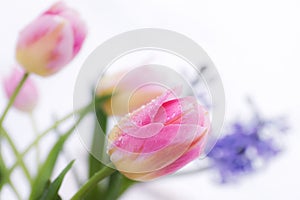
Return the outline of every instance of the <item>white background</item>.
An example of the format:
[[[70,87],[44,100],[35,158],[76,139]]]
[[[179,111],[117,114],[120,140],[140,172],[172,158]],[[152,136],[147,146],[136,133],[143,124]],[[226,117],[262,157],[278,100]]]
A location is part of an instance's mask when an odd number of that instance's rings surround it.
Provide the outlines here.
[[[299,113],[300,99],[299,89],[300,81],[299,76],[300,58],[300,4],[298,0],[273,1],[254,0],[250,1],[230,0],[225,1],[209,0],[114,0],[107,1],[90,0],[71,0],[66,2],[79,11],[88,24],[89,34],[85,44],[79,56],[67,67],[61,72],[49,78],[34,77],[39,86],[41,97],[39,105],[35,114],[40,130],[51,123],[54,117],[62,116],[72,110],[72,95],[76,76],[84,60],[94,48],[112,36],[132,29],[150,27],[169,29],[185,34],[203,47],[216,65],[223,79],[227,99],[226,110],[226,120],[231,119],[236,116],[243,117],[243,112],[245,95],[251,95],[264,113],[268,116],[275,116],[282,113],[289,116],[292,126],[291,133],[283,138],[285,152],[271,163],[266,169],[243,179],[237,184],[221,186],[212,181],[213,174],[200,174],[177,179],[165,179],[152,183],[142,184],[132,188],[122,199],[126,200],[137,199],[185,199],[193,200],[202,199],[208,200],[223,199],[234,200],[241,199],[246,200],[283,199],[296,200],[300,199],[299,183],[300,179],[300,166],[299,123],[300,117]],[[0,76],[7,74],[15,63],[14,56],[15,47],[18,31],[42,11],[54,2],[50,0],[39,1],[31,0],[0,0]],[[5,123],[21,150],[33,138],[27,116],[16,111],[11,111]],[[80,176],[84,176],[85,150],[80,143],[78,138],[75,134],[67,145],[68,149],[77,160],[75,166],[79,171]],[[60,192],[66,200],[75,192],[74,182],[69,174]],[[0,199],[13,199],[8,188],[4,188]],[[0,110],[4,108],[6,100],[2,91],[0,91]],[[65,166],[65,161],[61,159],[55,175]],[[18,173],[14,175],[14,182],[21,182]],[[33,154],[26,158],[33,163],[34,158]],[[26,195],[26,187],[21,191]]]

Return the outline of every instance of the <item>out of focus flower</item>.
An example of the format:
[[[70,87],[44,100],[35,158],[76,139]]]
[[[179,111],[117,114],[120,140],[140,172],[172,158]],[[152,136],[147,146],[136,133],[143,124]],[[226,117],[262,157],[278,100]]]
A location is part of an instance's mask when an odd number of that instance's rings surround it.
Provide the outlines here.
[[[164,93],[166,89],[162,87],[157,85],[151,84],[146,85],[134,91],[133,91],[135,87],[139,84],[139,79],[142,77],[125,78],[120,85],[119,82],[126,73],[127,72],[121,72],[103,77],[99,83],[96,94],[98,97],[112,95],[111,98],[102,104],[104,111],[109,115],[120,115],[118,116],[124,115],[135,110],[141,106],[144,105]]]
[[[257,115],[251,121],[242,123],[240,122],[235,122],[230,126],[229,133],[219,140],[213,149],[208,155],[213,165],[219,172],[223,183],[236,179],[240,175],[247,174],[262,166],[266,161],[275,156],[280,152],[280,148],[276,144],[274,140],[274,135],[277,132],[284,132],[286,129],[284,124],[280,123],[276,120],[266,120]],[[272,132],[273,137],[266,135],[266,132]]]
[[[36,86],[33,81],[29,78],[28,78],[24,84],[15,100],[14,105],[14,107],[20,110],[25,112],[29,112],[33,111],[33,110],[37,104],[39,95],[38,96],[38,91]],[[3,84],[5,92],[7,97],[10,98],[14,92],[16,88],[20,82],[24,74],[22,70],[15,68],[10,75],[4,79],[4,83]]]
[[[28,25],[20,32],[19,38],[17,44],[16,56],[18,61],[26,71],[34,73],[43,76],[48,76],[55,73],[71,61],[76,56],[82,45],[87,32],[86,27],[82,20],[79,17],[78,13],[66,6],[61,2],[55,4],[49,9]]]
[[[140,108],[122,118],[118,124],[111,131],[108,136],[109,140],[108,152],[111,160],[117,169],[126,176],[131,179],[141,181],[145,181],[150,180],[175,172],[199,156],[203,150],[206,140],[210,125],[208,113],[203,107],[198,104],[197,100],[193,97],[178,98],[168,91]]]

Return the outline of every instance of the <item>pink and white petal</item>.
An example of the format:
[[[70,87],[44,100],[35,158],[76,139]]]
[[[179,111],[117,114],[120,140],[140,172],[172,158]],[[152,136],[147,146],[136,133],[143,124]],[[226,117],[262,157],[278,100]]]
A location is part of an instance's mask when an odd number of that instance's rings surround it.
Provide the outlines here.
[[[144,173],[161,169],[173,162],[183,155],[191,145],[194,142],[195,138],[201,138],[201,135],[205,135],[206,129],[201,127],[197,125],[180,125],[174,124],[176,125],[168,125],[177,129],[175,137],[174,137],[169,141],[163,140],[167,142],[166,143],[165,147],[155,151],[147,153],[130,152],[118,147],[114,145],[110,146],[109,152],[111,160],[115,165],[118,170],[126,172],[135,173]],[[139,146],[142,150],[145,148],[144,143]],[[151,148],[150,142],[146,148]],[[156,149],[154,145],[153,145],[152,149]],[[129,142],[127,145],[131,145]]]
[[[179,158],[175,161],[169,165],[159,170],[148,173],[129,173],[123,172],[124,175],[129,178],[138,181],[148,181],[167,175],[171,174],[175,172],[183,167],[192,161],[198,158],[199,157],[202,150],[202,149],[201,145],[198,145],[191,149],[190,149]]]
[[[66,4],[62,2],[57,2],[59,3],[54,4],[51,8],[44,13],[45,14],[54,15],[58,15],[64,18],[69,21],[72,27],[74,39],[73,52],[73,57],[75,57],[81,48],[87,34],[87,28],[85,24],[81,19],[79,13],[73,9],[70,8],[66,6]]]
[[[180,122],[180,119],[182,115],[182,107],[179,99],[173,99],[163,103],[160,107],[153,119],[154,122],[159,122],[167,124],[169,124],[176,121],[179,121],[177,124],[181,123]]]
[[[174,97],[173,96],[171,91],[169,91],[154,99],[149,103],[141,107],[133,112],[128,114],[124,117],[122,118],[118,124],[119,128],[122,130],[129,130],[136,132],[142,126],[144,126],[151,123],[157,112],[162,104],[170,98]]]
[[[161,123],[151,123],[143,126],[138,129],[134,128],[129,128],[125,130],[121,130],[128,136],[130,136],[133,138],[148,139],[153,137],[157,137],[157,134],[158,136],[160,132],[164,131],[164,125]]]
[[[173,140],[177,133],[179,129],[179,126],[171,126],[165,127],[164,128],[162,124],[158,124],[157,129],[155,126],[155,135],[153,135],[152,129],[152,124],[148,124],[151,125],[148,127],[147,125],[142,127],[142,129],[145,127],[150,129],[144,131],[151,131],[148,133],[152,135],[153,136],[145,137],[133,136],[139,134],[129,134],[122,132],[118,139],[113,142],[112,147],[113,148],[117,148],[128,152],[137,153],[146,153],[153,152],[165,147],[167,145]],[[140,132],[141,130],[137,131]]]
[[[70,24],[67,21],[66,23],[62,29],[58,39],[55,47],[52,52],[52,57],[51,61],[48,65],[48,69],[50,69],[53,73],[59,70],[64,66],[70,62],[73,57],[73,52],[74,38]]]
[[[23,48],[36,42],[46,35],[56,30],[59,25],[66,21],[62,18],[60,17],[56,17],[45,15],[47,16],[42,16],[36,19],[25,27],[19,34],[18,47]]]
[[[81,48],[84,41],[86,37],[87,33],[87,28],[84,22],[80,19],[78,13],[72,10],[68,10],[70,11],[63,12],[60,16],[64,17],[66,19],[71,23],[73,32],[74,39],[73,50],[73,57],[75,57],[78,53]]]
[[[197,99],[193,97],[184,97],[186,98],[175,99],[165,102],[162,105],[159,109],[153,121],[156,122],[160,122],[166,124],[201,124],[203,120],[203,116],[202,116],[204,111],[202,107],[199,107],[198,102],[197,104]]]
[[[73,44],[73,35],[71,27],[69,23],[64,19],[60,17],[56,17],[44,15],[40,17],[27,26],[20,34],[18,43],[17,48],[17,53],[16,57],[20,64],[29,72],[33,72],[43,76],[53,73],[59,69],[65,64],[72,58]]]

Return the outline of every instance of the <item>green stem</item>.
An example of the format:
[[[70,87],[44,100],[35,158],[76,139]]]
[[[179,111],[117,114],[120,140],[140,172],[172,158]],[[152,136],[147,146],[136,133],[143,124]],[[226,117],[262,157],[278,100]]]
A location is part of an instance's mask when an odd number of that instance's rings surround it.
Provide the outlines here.
[[[15,194],[18,200],[21,200],[22,199],[21,196],[14,185],[11,181],[9,176],[6,175],[8,174],[7,171],[8,171],[1,154],[0,155],[0,179],[1,177],[0,184],[0,192],[1,190],[3,185],[7,183],[8,183]]]
[[[22,198],[20,194],[12,182],[9,180],[9,183],[7,184],[9,184],[11,188],[14,192],[18,200],[22,200]]]
[[[29,76],[29,73],[25,73],[22,78],[18,85],[15,89],[15,90],[10,99],[0,119],[0,127],[2,127],[3,122],[9,110],[13,104],[22,87]]]
[[[110,176],[115,170],[111,168],[107,167],[105,167],[100,170],[100,171],[96,173],[83,185],[71,199],[72,200],[79,200],[83,198],[87,193],[95,187],[96,187],[99,182],[108,176]]]
[[[74,115],[74,112],[72,112],[61,119],[57,121],[52,125],[40,134],[38,134],[38,135],[32,143],[27,146],[27,147],[21,154],[22,157],[26,155],[33,147],[35,147],[38,142],[54,129],[58,129],[57,128],[60,124],[64,122],[70,118]],[[10,167],[9,173],[10,173],[18,166],[19,162],[15,162],[11,168]],[[89,105],[80,110],[75,112],[75,113],[79,113],[91,106]]]
[[[74,112],[72,112],[67,115],[61,119],[57,121],[52,125],[40,134],[38,134],[38,135],[32,143],[27,146],[27,147],[21,154],[22,157],[26,155],[39,141],[50,133],[53,129],[57,129],[57,128],[60,124],[64,122],[73,116],[74,116],[75,113],[79,114],[85,110],[89,109],[94,105],[93,103],[95,102],[92,102],[92,103]],[[8,173],[10,174],[18,165],[19,163],[17,160],[17,162],[13,164]],[[106,96],[96,99],[96,103],[100,103],[108,98],[109,97]]]
[[[38,128],[34,117],[34,115],[31,111],[29,118],[30,117],[31,122],[33,129],[34,135],[35,133],[35,138],[37,138],[39,134]],[[40,164],[40,151],[39,144],[37,141],[35,144],[36,158],[37,165],[39,168]]]
[[[15,89],[5,109],[4,110],[2,115],[0,119],[0,125],[1,131],[5,138],[6,138],[14,153],[18,162],[19,162],[28,180],[31,181],[31,177],[29,172],[23,161],[21,156],[15,145],[13,141],[7,133],[2,127],[3,122],[9,110],[15,101],[22,87],[26,81],[29,76],[29,73],[25,73],[22,78],[21,80]]]
[[[22,169],[23,170],[26,177],[31,184],[32,179],[31,181],[31,176],[28,169],[27,168],[23,160],[23,156],[20,154],[15,145],[13,141],[7,132],[2,128],[0,129],[2,130],[0,130],[3,135],[7,140],[13,151],[13,153],[14,153],[18,163],[19,163]]]
[[[9,177],[8,175],[7,177],[7,171],[8,171],[5,163],[2,156],[2,150],[0,145],[0,192],[4,184],[8,183]]]

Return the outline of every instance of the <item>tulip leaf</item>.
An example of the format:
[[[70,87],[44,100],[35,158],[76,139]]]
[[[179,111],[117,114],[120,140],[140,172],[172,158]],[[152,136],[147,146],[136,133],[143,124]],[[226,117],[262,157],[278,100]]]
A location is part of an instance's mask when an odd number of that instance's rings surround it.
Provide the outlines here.
[[[93,134],[92,151],[94,155],[90,155],[89,164],[89,177],[93,176],[94,174],[95,173],[99,171],[103,166],[103,164],[96,158],[101,158],[103,154],[105,147],[104,148],[105,142],[102,133],[103,131],[105,134],[107,123],[107,118],[106,114],[102,111],[102,109],[97,108],[96,111],[97,120],[95,122],[94,132]]]
[[[42,165],[37,175],[32,184],[32,189],[29,200],[36,200],[43,192],[47,184],[47,182],[52,174],[54,167],[60,152],[63,147],[64,144],[68,138],[74,130],[76,126],[75,124],[70,130],[63,135],[62,134],[52,148],[47,157],[45,162]]]
[[[48,186],[46,191],[43,194],[41,198],[38,199],[43,200],[56,200],[61,199],[58,194],[58,192],[65,176],[67,173],[71,168],[74,162],[75,161],[73,161],[68,164],[54,181]]]
[[[104,148],[105,142],[103,138],[104,138],[101,134],[106,131],[107,121],[107,116],[103,110],[101,109],[101,105],[98,105],[95,107],[97,119],[95,120],[95,124],[93,136],[92,151],[94,154],[97,153],[97,155],[89,155],[89,177],[91,177],[97,172],[104,166],[96,157],[101,157],[104,151],[105,147]],[[100,182],[97,187],[96,187],[91,191],[89,193],[86,197],[85,199],[87,200],[92,199],[90,200],[96,199],[103,195],[104,189],[106,189],[101,186]]]

